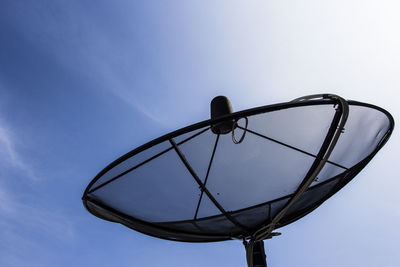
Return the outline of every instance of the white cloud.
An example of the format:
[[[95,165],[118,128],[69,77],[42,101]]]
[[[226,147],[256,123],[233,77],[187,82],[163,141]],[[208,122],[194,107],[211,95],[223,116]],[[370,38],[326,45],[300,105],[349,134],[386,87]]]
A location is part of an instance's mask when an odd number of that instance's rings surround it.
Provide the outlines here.
[[[15,178],[12,173],[26,177],[31,181],[39,182],[35,175],[32,167],[26,162],[18,151],[16,143],[17,137],[15,133],[11,132],[5,124],[0,122],[0,156],[2,160],[0,164],[7,167],[11,172],[6,171],[7,175],[2,174],[0,177],[0,227],[3,231],[0,231],[0,259],[0,264],[4,264],[8,266],[20,266],[24,261],[24,251],[42,251],[43,245],[42,239],[55,239],[61,242],[70,242],[74,240],[75,236],[75,229],[72,221],[64,214],[59,211],[49,208],[41,206],[36,200],[36,196],[28,192],[21,192],[17,189],[12,188],[13,178]],[[15,183],[25,183],[27,180],[20,180]],[[32,236],[41,236],[39,239]]]
[[[46,240],[54,240],[58,243],[69,243],[75,241],[75,227],[72,221],[66,216],[58,211],[35,205],[35,201],[27,201],[17,196],[22,195],[5,188],[4,184],[0,184],[0,227],[3,231],[0,231],[0,265],[9,266],[26,266],[34,264],[26,261],[32,256],[27,256],[26,254],[34,253],[45,254],[48,249]]]
[[[57,211],[51,210],[47,210],[42,207],[38,207],[29,201],[23,201],[15,196],[17,194],[11,194],[11,190],[6,190],[4,185],[1,185],[0,190],[0,225],[11,231],[17,227],[21,227],[24,229],[29,229],[32,231],[39,232],[43,235],[54,237],[62,241],[68,241],[74,238],[74,228],[71,221]]]
[[[36,180],[36,177],[32,169],[26,161],[24,161],[17,151],[14,140],[14,136],[8,128],[3,125],[0,120],[0,154],[3,160],[2,162],[3,164],[7,163],[12,165],[10,166],[18,171],[23,172],[23,175],[33,180]]]

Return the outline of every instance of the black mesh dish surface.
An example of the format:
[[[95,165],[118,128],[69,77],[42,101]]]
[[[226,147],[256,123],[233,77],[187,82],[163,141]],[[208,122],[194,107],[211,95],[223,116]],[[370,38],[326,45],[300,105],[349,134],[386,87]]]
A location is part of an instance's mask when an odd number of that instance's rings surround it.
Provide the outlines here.
[[[249,236],[272,219],[286,204],[300,185],[312,166],[334,120],[338,105],[331,100],[311,100],[299,102],[291,102],[261,107],[234,113],[217,119],[204,121],[163,136],[135,149],[110,164],[95,177],[84,192],[83,203],[91,213],[103,219],[119,223],[148,235],[171,240],[195,242],[209,242]],[[348,100],[349,115],[345,128],[326,164],[304,194],[291,206],[277,226],[282,227],[308,214],[349,182],[372,158],[388,139],[394,127],[394,121],[390,114],[381,108],[368,104]],[[236,120],[237,124],[233,131],[237,140],[245,133],[242,143],[235,144],[232,139],[232,133],[215,135],[209,127],[225,120]],[[246,118],[248,122],[247,129],[245,123]]]

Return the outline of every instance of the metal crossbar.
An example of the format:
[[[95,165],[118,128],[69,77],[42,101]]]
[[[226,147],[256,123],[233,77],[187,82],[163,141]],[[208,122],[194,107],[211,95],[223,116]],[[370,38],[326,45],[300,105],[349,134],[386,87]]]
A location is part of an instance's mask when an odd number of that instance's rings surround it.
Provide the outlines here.
[[[185,157],[174,141],[173,139],[169,139],[170,142],[180,158],[192,176],[198,184],[200,187],[214,204],[228,220],[245,232],[248,233],[248,231],[247,227],[246,227],[241,224],[228,213],[225,210],[214,197],[204,185]]]
[[[204,181],[204,185],[205,187],[209,176],[209,174],[214,157],[217,145],[219,140],[220,134],[217,134],[216,140],[214,146],[210,161],[209,162],[207,171],[206,176]],[[195,220],[197,219],[198,211],[200,206],[204,191],[202,189],[201,191],[198,203],[196,209],[194,217],[194,221]]]
[[[255,135],[266,139],[281,145],[292,149],[296,151],[300,152],[309,156],[316,158],[317,156],[304,150],[298,148],[291,145],[287,144],[275,139],[269,137],[259,133],[251,130],[247,128],[247,129],[242,127],[238,125],[237,127],[243,130],[251,133]],[[329,163],[345,170],[348,170],[348,168],[344,166],[334,162],[328,160],[327,162]]]
[[[149,158],[138,164],[119,174],[99,185],[88,191],[88,194],[91,193],[116,180],[130,172],[145,164],[158,157],[173,149],[173,147],[170,147],[166,149]],[[207,128],[185,139],[178,143],[178,145],[180,145],[184,143],[201,134],[210,129],[210,127]]]
[[[274,236],[272,232],[275,229],[276,225],[289,209],[301,196],[305,192],[326,163],[337,142],[347,120],[349,112],[349,108],[347,102],[341,97],[334,95],[311,95],[313,96],[308,96],[297,99],[296,101],[301,101],[316,98],[326,98],[338,101],[341,107],[337,109],[329,131],[313,164],[303,181],[292,197],[281,210],[272,220],[268,225],[262,227],[253,234],[252,239],[255,242]]]

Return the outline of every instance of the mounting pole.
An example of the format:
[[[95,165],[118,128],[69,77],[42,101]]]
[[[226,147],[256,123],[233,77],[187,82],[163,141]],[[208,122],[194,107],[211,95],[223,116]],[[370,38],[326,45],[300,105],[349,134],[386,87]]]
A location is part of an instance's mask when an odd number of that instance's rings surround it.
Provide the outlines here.
[[[248,242],[244,241],[244,245],[246,250],[246,256],[248,267],[267,267],[266,257],[264,245],[263,241],[255,241],[251,240]]]

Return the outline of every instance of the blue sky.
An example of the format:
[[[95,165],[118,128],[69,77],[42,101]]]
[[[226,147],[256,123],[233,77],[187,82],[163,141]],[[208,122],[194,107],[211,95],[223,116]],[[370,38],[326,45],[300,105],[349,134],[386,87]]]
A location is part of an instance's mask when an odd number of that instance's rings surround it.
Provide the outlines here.
[[[375,104],[384,107],[397,119],[400,114],[398,102],[400,79],[400,28],[399,4],[395,1],[254,1],[250,3],[242,1],[169,1],[64,1],[60,0],[26,1],[2,0],[0,7],[0,266],[245,266],[244,250],[240,242],[197,244],[179,243],[152,238],[94,217],[85,210],[81,202],[82,192],[93,176],[112,160],[147,141],[173,130],[209,117],[209,102],[214,96],[222,94],[230,98],[235,110],[289,100],[303,95],[326,92],[335,93],[347,98]],[[399,266],[400,262],[397,252],[400,242],[399,181],[398,172],[399,137],[396,130],[389,142],[355,180],[310,215],[282,230],[283,235],[265,242],[270,266]]]

